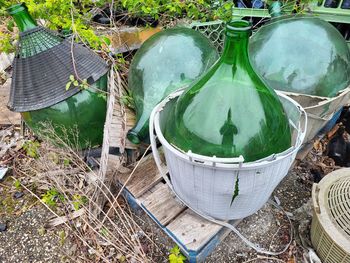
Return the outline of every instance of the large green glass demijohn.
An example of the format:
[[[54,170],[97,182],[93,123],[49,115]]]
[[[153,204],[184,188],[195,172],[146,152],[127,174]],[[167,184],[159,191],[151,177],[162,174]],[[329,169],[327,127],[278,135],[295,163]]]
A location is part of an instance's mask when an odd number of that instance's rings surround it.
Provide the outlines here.
[[[9,106],[12,110],[20,112],[26,124],[35,132],[40,136],[45,123],[50,122],[57,135],[63,137],[65,141],[70,143],[75,147],[84,148],[101,144],[103,139],[103,129],[106,112],[106,97],[104,93],[97,90],[106,91],[107,85],[107,75],[103,75],[86,90],[76,92],[66,99],[47,107],[42,108],[30,106],[30,107],[39,109],[31,110],[25,110],[25,101],[21,103],[21,107],[15,107],[15,103],[18,102],[16,96],[12,94],[12,101],[9,102]],[[62,38],[43,28],[39,28],[34,20],[30,15],[25,4],[17,4],[9,8],[8,11],[12,16],[16,23],[20,32],[27,35],[20,40],[16,56],[24,60],[49,51],[63,42]],[[42,103],[45,98],[38,98],[38,104]],[[24,80],[24,77],[18,80],[18,77],[12,82]],[[66,87],[62,84],[62,90],[65,91]],[[12,89],[10,93],[15,93]],[[18,66],[15,62],[14,67]],[[55,69],[52,69],[54,75]],[[68,82],[69,78],[65,80]]]
[[[209,69],[218,58],[217,51],[202,34],[194,30],[187,28],[180,27],[178,28],[166,29],[154,35],[145,42],[134,56],[129,73],[129,87],[135,102],[137,123],[128,133],[127,138],[135,144],[142,142],[148,142],[149,134],[149,116],[154,107],[165,97],[172,92],[182,87],[187,86]]]
[[[333,25],[321,19],[311,15],[283,15],[279,2],[275,2],[269,7],[272,18],[270,21],[258,29],[251,38],[249,45],[249,53],[252,65],[257,72],[267,83],[271,87],[275,89],[297,93],[325,97],[332,97],[336,96],[338,92],[346,88],[350,83],[350,51],[344,38]]]
[[[254,71],[250,63],[248,55],[248,41],[251,34],[251,27],[249,22],[242,20],[233,20],[226,25],[226,39],[223,54],[216,64],[201,78],[188,88],[178,99],[173,109],[173,113],[168,116],[164,131],[164,135],[167,141],[183,151],[189,151],[206,156],[233,157],[243,156],[246,162],[255,161],[275,153],[279,153],[291,147],[291,134],[287,118],[282,105],[273,89],[269,88]]]

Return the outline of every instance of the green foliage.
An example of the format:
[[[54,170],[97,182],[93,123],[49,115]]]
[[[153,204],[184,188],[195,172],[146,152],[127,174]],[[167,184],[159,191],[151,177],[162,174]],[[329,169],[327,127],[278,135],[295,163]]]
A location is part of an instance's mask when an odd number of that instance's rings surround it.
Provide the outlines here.
[[[12,40],[11,42],[12,35],[8,33],[0,32],[0,51],[5,51],[3,52],[9,53],[14,52],[15,48],[13,44],[12,46]]]
[[[69,166],[70,164],[70,160],[66,158],[64,159],[63,160],[63,165],[65,166]]]
[[[160,16],[171,17],[179,18],[184,17],[195,20],[211,20],[215,17],[222,19],[227,17],[227,12],[223,12],[233,6],[232,1],[219,0],[215,1],[209,0],[199,0],[195,1],[191,0],[174,0],[170,1],[162,0],[122,0],[121,3],[123,8],[127,9],[127,10],[131,16],[146,17],[151,17],[158,20]],[[217,7],[225,9],[217,12]]]
[[[38,141],[34,141],[28,140],[29,141],[25,141],[22,147],[25,151],[27,156],[37,159],[39,156],[38,147],[39,149],[40,143]]]
[[[65,242],[66,238],[66,234],[64,230],[62,230],[58,232],[59,240],[60,247],[61,246],[63,246]]]
[[[108,230],[104,227],[102,227],[99,232],[100,232],[101,235],[105,237],[109,236],[108,235]]]
[[[51,188],[44,194],[42,196],[41,200],[47,205],[51,207],[55,207],[56,206],[58,201],[62,201],[62,203],[65,199],[64,196],[60,193],[59,193],[57,189],[53,188]]]
[[[170,251],[169,259],[169,263],[184,263],[186,259],[186,257],[181,253],[180,249],[177,245],[173,247]]]
[[[214,14],[214,19],[220,19],[224,21],[230,21],[232,18],[232,10],[234,6],[233,2],[228,1],[224,2],[220,1],[218,2],[216,2]]]
[[[110,40],[104,36],[97,36],[88,24],[93,14],[89,11],[94,7],[102,7],[111,1],[103,0],[24,0],[32,16],[36,19],[41,19],[45,20],[45,25],[51,29],[63,32],[71,32],[76,33],[81,37],[77,38],[88,44],[94,49],[108,48],[110,44]],[[119,10],[126,10],[129,17],[152,18],[157,20],[161,18],[168,20],[179,18],[188,18],[192,20],[198,20],[205,21],[219,19],[226,21],[230,20],[232,16],[233,1],[225,0],[173,0],[169,1],[165,0],[123,0],[119,1],[114,1],[114,9]],[[17,33],[14,33],[14,23],[12,19],[9,19],[6,9],[12,5],[21,2],[18,0],[0,0],[0,17],[2,17],[0,25],[0,51],[10,52],[14,51],[13,41],[17,38]],[[311,0],[301,0],[294,8],[298,12],[303,12],[307,5]],[[286,1],[284,5],[293,7],[294,2]]]
[[[135,109],[135,105],[133,97],[130,95],[124,95],[120,97],[120,99],[121,103],[128,107],[128,108],[136,110]]]
[[[21,183],[17,178],[14,182],[14,187],[17,189],[15,190],[20,190],[21,188]]]
[[[104,42],[104,37],[97,36],[94,32],[88,25],[92,15],[89,11],[90,11],[92,7],[100,7],[109,1],[101,0],[74,0],[70,1],[64,0],[25,0],[25,2],[31,15],[36,19],[42,19],[46,22],[45,26],[53,30],[65,31],[70,30],[74,33],[77,33],[82,41],[87,43],[94,49],[100,48]],[[14,25],[13,20],[8,18],[2,18],[0,24],[3,24],[7,23],[7,28],[6,32],[1,29],[0,34],[0,51],[8,52],[12,52],[14,49],[12,42],[16,39],[18,33],[12,33]],[[8,16],[7,12],[7,8],[21,1],[16,0],[0,0],[0,17]]]
[[[66,90],[68,91],[73,84],[74,87],[78,87],[80,90],[84,90],[89,88],[89,84],[88,84],[86,79],[81,80],[76,79],[74,75],[70,75],[69,77],[69,81],[66,84]]]
[[[74,194],[73,197],[73,203],[72,201],[73,206],[76,211],[78,210],[84,205],[88,202],[88,200],[86,196],[82,196],[77,194]]]

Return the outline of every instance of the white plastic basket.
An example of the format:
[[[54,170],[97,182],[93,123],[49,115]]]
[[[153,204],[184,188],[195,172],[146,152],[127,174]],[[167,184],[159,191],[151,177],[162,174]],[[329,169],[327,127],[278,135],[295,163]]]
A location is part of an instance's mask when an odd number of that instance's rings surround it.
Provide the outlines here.
[[[287,173],[303,141],[307,124],[307,116],[303,108],[296,102],[280,92],[277,93],[288,116],[293,136],[293,142],[291,147],[285,151],[254,162],[245,163],[243,157],[235,158],[220,158],[204,156],[178,150],[167,142],[162,133],[163,124],[170,106],[184,90],[180,90],[170,95],[153,109],[150,119],[150,136],[154,158],[157,165],[165,180],[181,201],[193,210],[216,219],[224,220],[239,219],[251,215],[261,208],[268,200],[273,191]],[[156,142],[156,135],[162,144],[166,161],[170,176],[170,180],[162,171],[160,158]],[[239,193],[231,204],[238,178]]]

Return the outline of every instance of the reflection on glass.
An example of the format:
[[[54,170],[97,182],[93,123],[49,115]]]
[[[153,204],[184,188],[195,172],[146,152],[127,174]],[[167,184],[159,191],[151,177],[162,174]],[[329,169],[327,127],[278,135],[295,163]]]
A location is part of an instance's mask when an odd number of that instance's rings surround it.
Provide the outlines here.
[[[249,45],[249,51],[251,62],[258,74],[274,89],[319,96],[328,97],[335,97],[339,91],[346,88],[350,83],[350,52],[346,42],[337,29],[327,22],[316,17],[304,15],[298,15],[296,16],[282,16],[274,18],[268,23],[261,27],[251,38]]]
[[[208,156],[227,157],[237,157],[241,155],[249,162],[263,158],[272,154],[282,152],[291,146],[291,136],[288,121],[280,101],[274,91],[266,86],[252,68],[249,61],[247,48],[251,30],[249,22],[241,20],[231,22],[227,25],[225,46],[223,54],[219,60],[206,74],[187,89],[178,99],[167,119],[163,128],[165,138],[172,144],[185,151],[190,150],[195,153]]]
[[[129,131],[128,138],[134,143],[139,143],[148,139],[149,116],[153,108],[165,97],[173,91],[182,87],[187,86],[200,76],[217,60],[218,56],[216,50],[202,34],[194,30],[186,28],[175,28],[171,29],[167,29],[154,35],[143,44],[134,57],[130,67],[129,78],[129,87],[135,100],[137,123],[133,129]]]

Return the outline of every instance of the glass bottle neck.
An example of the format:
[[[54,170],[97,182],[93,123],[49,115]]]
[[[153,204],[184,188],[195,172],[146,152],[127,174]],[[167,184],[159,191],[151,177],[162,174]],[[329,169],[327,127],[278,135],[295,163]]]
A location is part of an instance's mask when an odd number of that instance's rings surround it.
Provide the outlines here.
[[[249,61],[248,52],[248,43],[251,30],[249,29],[245,31],[240,31],[238,32],[227,29],[226,33],[226,37],[224,49],[222,57],[222,60],[226,63],[231,64],[235,64],[240,61]]]
[[[14,6],[9,9],[9,12],[15,21],[16,24],[19,29],[19,31],[23,32],[33,28],[37,27],[37,25],[36,21],[32,18],[27,9],[25,5],[17,5],[19,6]]]

